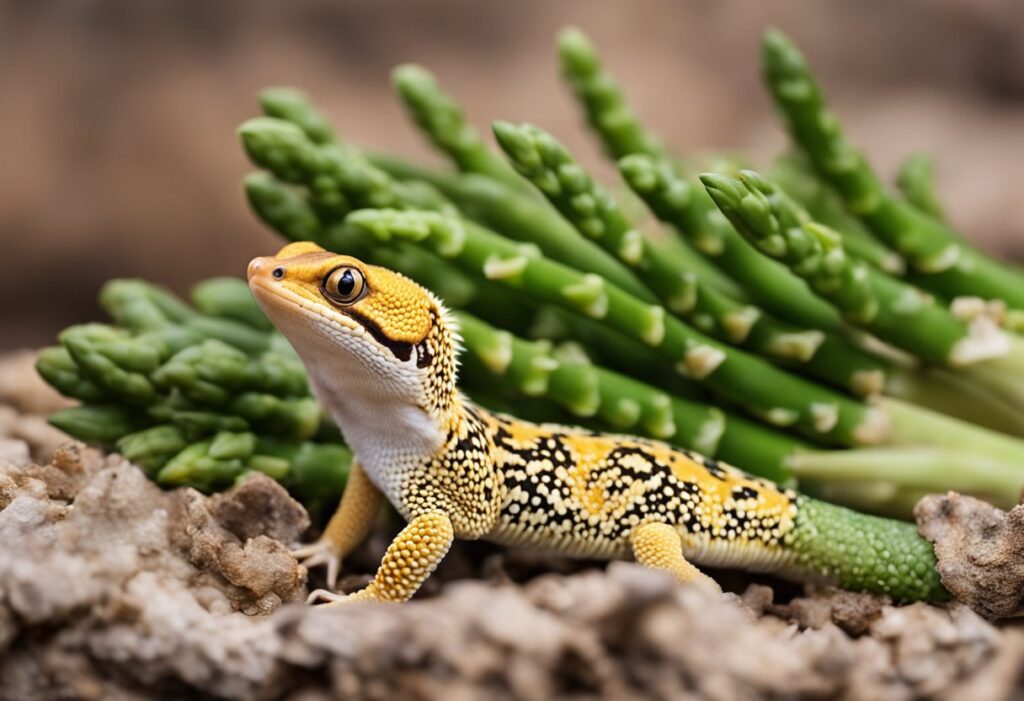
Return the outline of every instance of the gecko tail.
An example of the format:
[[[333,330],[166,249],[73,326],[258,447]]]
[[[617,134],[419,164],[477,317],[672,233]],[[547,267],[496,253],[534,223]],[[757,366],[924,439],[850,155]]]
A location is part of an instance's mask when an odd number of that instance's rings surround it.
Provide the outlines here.
[[[951,596],[942,585],[937,570],[933,546],[918,533],[915,524],[855,512],[849,509],[807,497],[800,497],[794,527],[784,539],[782,546],[789,555],[777,573],[785,577],[789,575],[803,580],[812,579],[833,583],[846,589],[887,595],[899,602],[918,601],[940,602]]]

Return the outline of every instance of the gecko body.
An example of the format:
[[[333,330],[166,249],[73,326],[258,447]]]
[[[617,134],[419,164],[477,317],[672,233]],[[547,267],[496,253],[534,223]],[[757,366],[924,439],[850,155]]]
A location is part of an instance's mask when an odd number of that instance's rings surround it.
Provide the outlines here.
[[[287,245],[277,256],[255,259],[249,266],[250,288],[270,319],[291,342],[307,367],[314,393],[337,422],[356,459],[343,499],[320,541],[296,551],[308,565],[325,564],[332,587],[342,558],[366,535],[385,497],[410,524],[395,538],[370,586],[346,597],[323,591],[316,596],[334,602],[362,600],[400,601],[409,598],[443,558],[454,538],[480,539],[574,556],[610,559],[630,558],[668,572],[679,580],[712,583],[693,563],[769,572],[793,579],[829,581],[853,588],[884,592],[900,599],[936,599],[945,595],[935,572],[932,548],[907,524],[862,515],[803,496],[696,453],[651,440],[549,424],[533,424],[477,407],[457,390],[458,331],[441,303],[428,291],[399,274],[304,242]]]

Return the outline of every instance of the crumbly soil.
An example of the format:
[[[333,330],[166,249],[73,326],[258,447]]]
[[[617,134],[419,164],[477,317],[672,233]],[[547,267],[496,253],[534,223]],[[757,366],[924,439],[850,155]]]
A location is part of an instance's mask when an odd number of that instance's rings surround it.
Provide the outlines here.
[[[306,607],[307,573],[290,555],[288,546],[312,535],[307,512],[271,479],[256,474],[227,493],[208,497],[192,490],[162,491],[127,461],[67,440],[38,417],[59,403],[31,374],[31,354],[0,358],[0,699],[285,698],[307,701],[330,697],[380,699],[767,699],[814,698],[885,699],[1005,699],[1021,697],[1024,631],[1012,623],[987,621],[1021,612],[1023,514],[1002,512],[957,495],[929,497],[918,506],[919,527],[936,545],[945,584],[967,604],[894,606],[882,598],[821,588],[798,589],[776,582],[720,572],[727,595],[677,585],[661,575],[624,562],[605,565],[536,557],[481,544],[459,544],[412,604]],[[385,520],[369,542],[346,563],[346,588],[364,583],[395,525]]]

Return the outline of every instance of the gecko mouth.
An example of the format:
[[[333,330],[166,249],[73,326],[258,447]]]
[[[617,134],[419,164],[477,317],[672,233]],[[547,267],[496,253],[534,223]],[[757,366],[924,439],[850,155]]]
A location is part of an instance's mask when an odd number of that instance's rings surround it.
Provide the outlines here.
[[[297,311],[313,321],[329,324],[348,333],[357,333],[363,331],[371,335],[378,344],[387,348],[396,359],[405,362],[411,358],[414,347],[412,343],[394,340],[388,337],[378,324],[351,309],[341,310],[333,305],[329,307],[335,314],[328,315],[323,312],[323,306],[282,286],[266,284],[258,279],[253,279],[250,285],[257,299],[269,305],[285,306],[292,312]]]

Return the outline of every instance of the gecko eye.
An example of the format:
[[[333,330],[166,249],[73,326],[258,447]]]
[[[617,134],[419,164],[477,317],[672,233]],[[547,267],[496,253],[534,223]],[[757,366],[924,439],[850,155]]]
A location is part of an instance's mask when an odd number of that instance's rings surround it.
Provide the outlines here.
[[[344,266],[335,269],[325,277],[322,286],[322,292],[328,299],[337,304],[348,305],[352,304],[361,298],[366,289],[365,279],[361,271],[356,268],[348,266]]]

